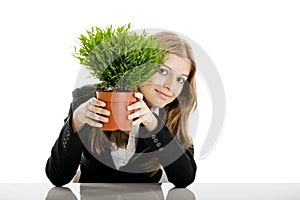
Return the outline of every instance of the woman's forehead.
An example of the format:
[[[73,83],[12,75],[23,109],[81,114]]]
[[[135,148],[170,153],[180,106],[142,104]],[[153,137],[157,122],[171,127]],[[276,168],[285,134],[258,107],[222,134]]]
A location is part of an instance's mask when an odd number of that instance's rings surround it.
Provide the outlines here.
[[[169,54],[166,56],[166,60],[164,64],[166,66],[177,72],[178,74],[189,75],[191,68],[191,62],[186,58],[182,58],[178,56],[175,54]]]

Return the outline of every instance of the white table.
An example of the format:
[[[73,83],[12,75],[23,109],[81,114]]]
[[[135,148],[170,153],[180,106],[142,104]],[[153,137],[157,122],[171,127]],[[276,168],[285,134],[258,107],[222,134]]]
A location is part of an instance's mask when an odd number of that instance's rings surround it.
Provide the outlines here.
[[[0,183],[0,199],[3,200],[39,200],[43,199],[52,200],[94,200],[98,199],[105,200],[177,200],[185,200],[246,200],[300,200],[300,184],[293,183],[257,184],[247,184],[243,183],[239,184],[213,184],[195,183],[185,188],[176,188],[171,184],[168,183],[158,184],[86,184],[72,183],[68,184],[63,187],[55,187],[49,183]]]

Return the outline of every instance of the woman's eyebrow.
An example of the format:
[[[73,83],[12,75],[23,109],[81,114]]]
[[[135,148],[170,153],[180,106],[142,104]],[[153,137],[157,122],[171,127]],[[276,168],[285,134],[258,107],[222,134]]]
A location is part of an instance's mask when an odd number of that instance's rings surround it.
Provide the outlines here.
[[[174,70],[170,67],[164,64],[162,64],[163,66],[168,68],[169,69],[173,71]],[[185,74],[184,74],[180,74],[187,77],[189,76]]]

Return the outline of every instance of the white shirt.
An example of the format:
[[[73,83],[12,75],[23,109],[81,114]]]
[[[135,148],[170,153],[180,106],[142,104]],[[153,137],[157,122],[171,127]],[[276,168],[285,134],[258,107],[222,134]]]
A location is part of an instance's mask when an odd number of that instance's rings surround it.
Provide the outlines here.
[[[138,136],[139,124],[138,125],[134,125],[133,124],[132,129],[129,134],[128,144],[127,144],[126,148],[118,148],[116,144],[114,143],[112,143],[112,147],[111,154],[112,158],[117,170],[121,169],[120,168],[120,167],[125,166],[132,157],[134,155],[136,148],[136,144]],[[159,108],[154,106],[149,109],[154,113],[159,114]]]

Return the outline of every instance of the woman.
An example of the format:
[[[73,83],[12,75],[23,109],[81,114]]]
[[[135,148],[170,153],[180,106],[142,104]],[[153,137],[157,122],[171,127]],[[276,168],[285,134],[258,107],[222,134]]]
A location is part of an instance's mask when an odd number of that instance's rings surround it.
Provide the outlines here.
[[[166,61],[152,77],[149,81],[140,86],[140,92],[136,93],[137,102],[127,107],[135,112],[127,117],[133,120],[133,129],[128,133],[117,131],[109,132],[101,130],[103,123],[107,122],[110,112],[104,109],[105,103],[95,98],[96,85],[88,85],[73,91],[73,99],[68,116],[62,129],[59,137],[53,147],[46,165],[46,173],[51,182],[58,187],[70,182],[76,173],[79,165],[81,173],[79,182],[159,182],[162,176],[162,167],[168,179],[177,187],[186,187],[194,181],[197,167],[193,157],[194,151],[192,141],[188,134],[188,119],[190,114],[196,107],[196,87],[195,78],[196,66],[192,54],[192,50],[189,44],[177,35],[170,32],[159,32],[153,36],[159,42],[165,44],[170,53],[166,57]]]

